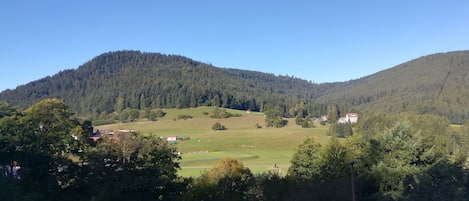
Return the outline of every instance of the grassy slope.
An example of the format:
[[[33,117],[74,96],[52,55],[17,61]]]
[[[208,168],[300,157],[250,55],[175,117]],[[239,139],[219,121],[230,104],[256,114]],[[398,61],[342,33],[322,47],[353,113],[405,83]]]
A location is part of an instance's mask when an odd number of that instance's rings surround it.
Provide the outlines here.
[[[155,122],[144,120],[132,123],[98,126],[97,129],[133,129],[138,131],[143,134],[153,134],[165,137],[169,136],[190,137],[190,140],[180,141],[177,147],[179,151],[183,153],[182,157],[180,174],[183,176],[199,176],[201,172],[213,166],[220,158],[229,157],[235,158],[241,161],[255,173],[262,172],[273,169],[275,163],[279,167],[281,172],[285,173],[289,166],[293,153],[298,146],[307,136],[315,138],[317,142],[323,144],[328,140],[327,131],[327,127],[316,124],[316,128],[305,129],[298,126],[294,123],[294,119],[289,119],[289,124],[283,128],[266,128],[264,125],[264,117],[262,113],[252,113],[248,114],[243,111],[226,110],[231,113],[240,113],[243,117],[234,117],[226,119],[213,119],[202,113],[213,111],[209,106],[189,109],[164,109],[167,115]],[[228,129],[221,131],[212,131],[211,126],[218,121]],[[175,120],[179,114],[187,114],[193,116],[193,119],[181,120]],[[264,127],[259,129],[255,128],[256,123]]]

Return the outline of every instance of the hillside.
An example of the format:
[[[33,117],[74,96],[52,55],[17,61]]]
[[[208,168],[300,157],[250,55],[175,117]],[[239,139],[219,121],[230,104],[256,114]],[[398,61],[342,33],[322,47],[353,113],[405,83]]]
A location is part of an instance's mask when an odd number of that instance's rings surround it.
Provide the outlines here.
[[[424,114],[435,114],[447,117],[454,123],[464,123],[469,117],[469,101],[465,99],[469,94],[469,50],[435,54],[421,57],[388,69],[359,79],[343,82],[316,84],[295,77],[281,76],[260,72],[217,67],[180,56],[155,53],[144,53],[137,51],[118,51],[99,55],[76,69],[62,71],[54,75],[20,86],[13,90],[7,90],[0,93],[0,101],[6,101],[13,105],[25,108],[35,103],[40,99],[52,97],[62,99],[80,116],[93,119],[104,113],[110,113],[127,108],[143,110],[147,108],[185,108],[201,106],[216,106],[241,110],[264,111],[275,108],[286,117],[294,117],[299,114],[313,116],[343,114],[350,111],[356,111],[363,113],[376,111],[389,112],[411,111]]]
[[[135,130],[144,135],[154,134],[161,137],[176,136],[184,138],[189,138],[189,140],[178,140],[177,145],[178,151],[182,152],[181,170],[180,175],[197,177],[205,170],[212,167],[220,159],[226,157],[231,157],[240,160],[253,171],[258,172],[264,172],[272,169],[276,163],[284,175],[290,164],[291,159],[295,149],[307,137],[314,138],[318,143],[326,144],[329,138],[326,133],[329,126],[322,126],[318,124],[316,128],[302,128],[294,123],[295,119],[290,119],[286,127],[280,128],[267,128],[265,125],[265,118],[262,113],[255,112],[247,113],[243,111],[227,109],[231,113],[239,114],[242,116],[221,119],[213,118],[206,114],[214,110],[212,107],[196,107],[198,108],[178,109],[165,109],[166,116],[158,119],[158,121],[149,121],[145,119],[141,119],[135,122],[104,125],[95,127],[96,129],[105,130],[111,130],[128,129]],[[216,131],[212,130],[212,124],[219,122],[228,128],[222,131]],[[175,120],[180,114],[189,114],[195,118],[185,120]],[[262,125],[262,128],[256,128],[256,124]]]
[[[276,76],[272,74],[243,70],[219,68],[180,56],[155,53],[144,53],[136,51],[120,51],[107,53],[96,57],[74,70],[66,70],[51,76],[18,87],[14,90],[7,90],[0,93],[0,101],[6,101],[13,105],[27,107],[44,98],[53,97],[63,99],[75,111],[81,116],[94,117],[103,112],[109,113],[127,108],[137,109],[154,108],[184,108],[202,106],[219,106],[227,108],[261,111],[268,105],[284,105],[287,101],[296,104],[300,98],[310,100],[316,98],[317,85],[301,79],[285,76]]]
[[[463,123],[469,116],[469,102],[466,98],[469,94],[469,51],[457,51],[430,55],[418,58],[394,67],[363,78],[341,83],[326,92],[326,94],[318,99],[323,102],[346,103],[363,112],[370,111],[396,112],[407,111],[413,111],[424,114],[435,114],[448,117],[454,123]]]

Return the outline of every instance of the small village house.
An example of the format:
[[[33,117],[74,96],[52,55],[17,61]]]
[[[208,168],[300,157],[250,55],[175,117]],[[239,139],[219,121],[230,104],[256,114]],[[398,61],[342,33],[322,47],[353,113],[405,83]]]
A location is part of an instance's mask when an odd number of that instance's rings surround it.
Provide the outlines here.
[[[344,116],[346,117],[341,117],[338,119],[338,123],[357,123],[358,121],[359,116],[358,113],[348,113]]]

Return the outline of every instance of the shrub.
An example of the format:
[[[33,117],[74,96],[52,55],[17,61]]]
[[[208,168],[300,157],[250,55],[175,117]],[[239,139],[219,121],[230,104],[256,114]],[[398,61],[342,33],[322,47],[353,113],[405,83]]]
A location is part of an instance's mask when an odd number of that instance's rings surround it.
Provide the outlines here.
[[[262,128],[262,127],[258,122],[255,126],[255,128],[258,128],[256,129]]]
[[[150,111],[148,115],[148,119],[152,121],[156,121],[157,119],[157,113],[153,111]]]
[[[156,111],[156,117],[160,118],[165,116],[167,114],[162,110],[160,109]]]
[[[220,119],[224,118],[235,117],[239,117],[242,115],[238,114],[233,114],[228,112],[224,109],[221,109],[217,107],[215,107],[212,112],[211,118],[220,118]]]
[[[185,120],[193,118],[191,115],[183,114],[180,115],[179,116],[178,114],[177,119],[184,119]]]
[[[218,131],[219,130],[226,130],[225,126],[218,122],[217,122],[212,126],[212,130]]]
[[[330,125],[328,133],[329,136],[334,136],[340,138],[345,138],[345,137],[353,135],[353,131],[350,123],[334,123]]]

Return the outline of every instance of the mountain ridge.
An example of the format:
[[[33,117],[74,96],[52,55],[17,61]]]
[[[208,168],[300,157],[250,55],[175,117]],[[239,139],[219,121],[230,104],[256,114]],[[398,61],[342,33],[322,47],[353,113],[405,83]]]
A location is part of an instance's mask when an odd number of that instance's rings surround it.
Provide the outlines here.
[[[306,103],[306,114],[312,116],[326,114],[332,104],[339,108],[339,115],[349,111],[374,112],[396,112],[411,111],[424,114],[434,114],[448,117],[454,123],[463,123],[469,116],[469,101],[464,100],[469,94],[469,51],[454,51],[423,56],[364,77],[343,82],[322,83],[318,84],[298,78],[254,71],[229,68],[220,68],[182,56],[157,53],[148,53],[137,51],[115,51],[99,55],[75,69],[61,71],[54,75],[19,86],[13,90],[6,90],[0,93],[0,101],[5,101],[20,107],[27,107],[41,99],[51,97],[64,99],[80,116],[96,116],[103,112],[109,113],[127,108],[143,109],[168,107],[177,108],[204,106],[217,106],[238,109],[248,109],[259,111],[275,108],[279,109],[286,116],[297,115],[301,103]]]
[[[279,103],[290,96],[297,98],[313,98],[310,87],[316,85],[307,81],[295,78],[253,71],[224,68],[219,68],[178,55],[165,55],[158,53],[143,53],[139,51],[117,51],[102,54],[85,63],[76,69],[62,71],[53,76],[47,77],[18,87],[14,90],[8,90],[0,93],[0,100],[7,101],[14,105],[26,108],[41,99],[49,97],[62,98],[75,110],[81,115],[92,113],[96,115],[104,111],[108,113],[125,108],[134,108],[139,109],[150,108],[173,107],[177,108],[210,105],[240,109],[263,110],[264,102]],[[115,105],[123,101],[122,105]]]
[[[469,95],[469,78],[466,73],[469,69],[469,51],[451,51],[453,52],[440,53],[423,56],[365,77],[336,85],[332,92],[320,98],[321,101],[346,102],[360,110],[378,110],[384,112],[391,112],[414,111],[420,113],[432,113],[449,117],[451,121],[461,123],[469,117],[469,110],[465,109],[465,106],[469,106],[469,102],[465,101],[464,97]]]

